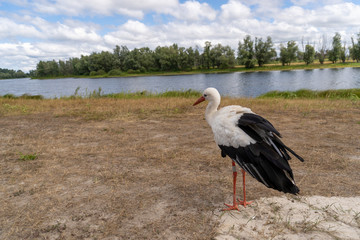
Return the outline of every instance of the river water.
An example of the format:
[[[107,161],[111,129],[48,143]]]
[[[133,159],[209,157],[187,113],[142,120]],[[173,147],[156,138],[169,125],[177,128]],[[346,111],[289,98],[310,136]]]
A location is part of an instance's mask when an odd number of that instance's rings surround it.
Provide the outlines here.
[[[321,90],[334,89],[360,88],[360,68],[341,68],[339,69],[325,69],[303,70],[281,71],[256,72],[246,73],[242,72],[218,74],[202,74],[186,75],[164,76],[130,77],[112,78],[75,78],[53,79],[42,80],[25,78],[26,79],[14,79],[0,80],[0,95],[4,95],[9,93],[18,96],[24,94],[37,95],[41,95],[47,98],[52,98],[73,95],[76,89],[80,87],[79,94],[85,95],[85,94],[101,88],[103,93],[133,92],[146,90],[154,93],[158,93],[170,90],[183,90],[192,89],[201,91],[209,86],[217,88],[222,95],[237,97],[255,97],[267,92],[275,90],[284,91],[288,90],[293,91],[301,89]]]

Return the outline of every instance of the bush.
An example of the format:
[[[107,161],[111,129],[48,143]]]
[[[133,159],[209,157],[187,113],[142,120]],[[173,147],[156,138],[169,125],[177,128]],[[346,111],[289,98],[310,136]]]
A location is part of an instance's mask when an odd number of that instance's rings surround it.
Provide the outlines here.
[[[256,59],[250,59],[246,60],[245,64],[244,64],[246,68],[254,68],[257,62]]]
[[[97,71],[97,74],[98,76],[102,75],[106,75],[106,72],[102,69],[101,69]]]
[[[97,76],[106,75],[106,72],[102,69],[101,69],[97,71],[91,71],[89,75],[92,76]]]
[[[119,69],[112,69],[114,70],[110,70],[108,73],[109,76],[118,76],[123,75],[123,72]]]
[[[136,73],[140,73],[140,70],[136,70],[130,69],[127,71],[127,73],[132,74]]]
[[[97,74],[97,72],[95,71],[91,71],[89,75],[90,76],[96,76]]]

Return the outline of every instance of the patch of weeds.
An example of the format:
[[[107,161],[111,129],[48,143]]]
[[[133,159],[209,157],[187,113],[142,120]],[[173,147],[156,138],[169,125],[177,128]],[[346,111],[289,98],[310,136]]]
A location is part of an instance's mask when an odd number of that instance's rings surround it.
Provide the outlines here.
[[[26,192],[22,189],[20,190],[19,190],[13,193],[12,196],[17,197],[15,196],[20,196],[22,194]]]
[[[13,105],[6,103],[5,104],[4,102],[3,107],[7,112],[19,111],[23,113],[27,113],[28,112],[28,108],[25,106],[17,105]]]
[[[360,227],[360,212],[355,212],[354,219],[358,226]]]
[[[282,207],[278,204],[273,202],[271,203],[270,204],[272,214],[273,212],[274,214],[279,212],[281,208]]]
[[[309,221],[311,220],[304,219],[304,220],[299,223],[298,222],[298,227],[301,228],[304,233],[315,231],[319,231],[320,229],[318,227],[319,223],[323,220],[318,219],[314,221]]]
[[[303,117],[307,117],[310,113],[309,111],[302,111],[302,113]]]
[[[62,224],[59,222],[55,223],[57,224],[51,225],[50,225],[46,227],[43,229],[41,230],[44,232],[49,232],[56,231],[61,232],[65,230],[66,228],[66,224]]]
[[[120,127],[119,129],[115,131],[116,134],[120,134],[124,133],[125,129],[126,128]]]
[[[23,161],[29,161],[36,160],[38,158],[37,153],[28,154],[24,154],[20,152],[19,154],[21,155],[19,156],[18,160]]]

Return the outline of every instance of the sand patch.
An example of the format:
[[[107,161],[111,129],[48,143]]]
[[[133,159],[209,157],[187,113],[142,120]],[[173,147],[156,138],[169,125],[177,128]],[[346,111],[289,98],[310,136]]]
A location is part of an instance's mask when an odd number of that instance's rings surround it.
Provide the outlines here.
[[[262,198],[253,202],[253,204],[242,209],[238,212],[234,211],[221,213],[220,218],[219,234],[216,238],[217,240],[244,239],[360,239],[360,197],[324,197],[320,196],[300,197],[290,197],[284,196],[280,197]]]

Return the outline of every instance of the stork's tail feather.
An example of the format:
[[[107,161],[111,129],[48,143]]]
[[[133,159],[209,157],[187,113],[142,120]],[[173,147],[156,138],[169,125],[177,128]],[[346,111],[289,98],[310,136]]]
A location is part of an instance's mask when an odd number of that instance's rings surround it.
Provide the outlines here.
[[[304,159],[293,151],[293,150],[284,144],[278,137],[274,136],[273,139],[279,146],[287,150],[288,151],[302,162],[304,162]]]

